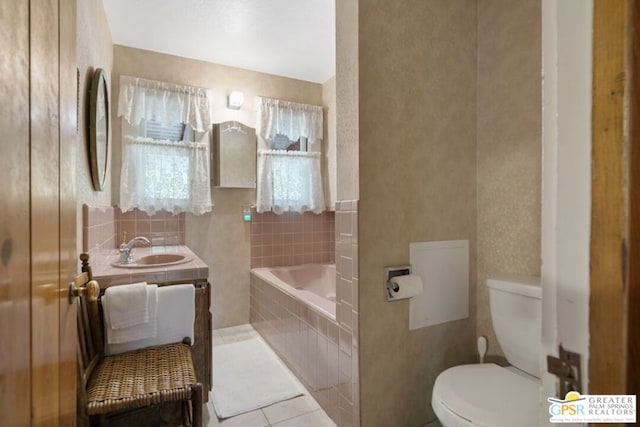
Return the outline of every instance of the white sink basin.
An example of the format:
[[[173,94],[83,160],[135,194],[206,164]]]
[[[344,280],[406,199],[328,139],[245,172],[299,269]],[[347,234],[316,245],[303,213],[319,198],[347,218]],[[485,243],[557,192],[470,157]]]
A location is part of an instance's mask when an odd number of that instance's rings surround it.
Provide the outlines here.
[[[188,262],[192,260],[190,257],[180,254],[162,253],[160,254],[154,254],[148,255],[135,259],[133,263],[113,263],[112,266],[120,268],[147,268],[161,266],[174,265]]]

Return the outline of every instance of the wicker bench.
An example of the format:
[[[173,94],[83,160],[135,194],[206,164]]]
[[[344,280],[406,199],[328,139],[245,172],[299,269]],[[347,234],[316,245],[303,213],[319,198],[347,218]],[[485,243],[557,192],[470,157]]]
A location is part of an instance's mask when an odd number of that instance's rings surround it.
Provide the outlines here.
[[[80,426],[88,418],[90,425],[107,425],[108,415],[170,402],[182,402],[183,426],[202,427],[203,388],[201,384],[197,382],[188,337],[182,342],[146,348],[109,356],[104,356],[103,325],[99,300],[99,285],[92,277],[88,254],[82,254],[80,258],[82,262],[82,273],[76,278],[76,286],[81,289],[78,307],[78,363],[79,367],[78,388],[78,420]]]

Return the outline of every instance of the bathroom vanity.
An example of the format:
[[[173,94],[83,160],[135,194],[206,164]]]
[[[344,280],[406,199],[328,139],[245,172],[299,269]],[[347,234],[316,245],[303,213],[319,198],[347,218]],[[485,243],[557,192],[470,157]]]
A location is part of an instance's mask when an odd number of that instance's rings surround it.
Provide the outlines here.
[[[186,246],[182,245],[170,246],[135,247],[132,251],[134,262],[128,265],[118,265],[119,254],[117,250],[101,252],[91,254],[91,264],[94,279],[98,281],[102,294],[107,287],[144,281],[162,286],[190,283],[196,287],[195,296],[195,313],[194,336],[195,342],[192,348],[192,353],[197,379],[203,386],[203,401],[207,401],[212,382],[212,319],[210,311],[211,294],[208,279],[209,270],[207,265]]]

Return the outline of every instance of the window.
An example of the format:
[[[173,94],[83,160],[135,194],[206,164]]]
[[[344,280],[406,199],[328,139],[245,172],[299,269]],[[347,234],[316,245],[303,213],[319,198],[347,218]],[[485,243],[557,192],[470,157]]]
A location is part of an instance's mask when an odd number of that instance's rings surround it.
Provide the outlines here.
[[[297,151],[307,151],[307,138],[301,137],[294,141],[290,140],[287,136],[280,134],[276,134],[269,142],[269,148],[274,150]]]
[[[320,161],[322,155],[318,150],[322,136],[322,107],[266,98],[258,98],[257,107],[257,126],[259,140],[256,208],[258,212],[272,211],[277,214],[289,211],[300,212],[311,211],[318,214],[326,209],[322,181]]]
[[[144,136],[157,140],[177,141],[188,140],[185,137],[185,131],[188,127],[183,123],[178,122],[173,124],[165,125],[158,121],[151,119],[144,121]]]
[[[301,213],[307,211],[311,211],[315,213],[322,213],[326,208],[324,198],[320,168],[320,152],[309,152],[274,150],[259,151],[258,164],[258,177],[257,208],[258,212],[272,211],[277,214],[290,211]]]
[[[207,95],[205,90],[122,76],[118,115],[123,117],[123,151],[120,193],[120,206],[123,211],[137,208],[151,214],[161,210],[174,213],[189,212],[200,214],[211,210],[209,155],[209,118]],[[201,110],[206,106],[206,112]]]

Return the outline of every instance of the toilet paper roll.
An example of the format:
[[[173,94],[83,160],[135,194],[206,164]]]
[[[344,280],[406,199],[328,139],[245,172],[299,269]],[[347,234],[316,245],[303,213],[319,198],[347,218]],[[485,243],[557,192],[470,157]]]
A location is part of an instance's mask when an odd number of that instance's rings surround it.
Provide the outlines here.
[[[410,298],[421,293],[423,289],[423,284],[420,275],[408,274],[410,275],[405,275],[393,277],[389,282],[390,286],[388,286],[390,295],[393,299],[403,299]]]

